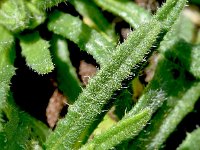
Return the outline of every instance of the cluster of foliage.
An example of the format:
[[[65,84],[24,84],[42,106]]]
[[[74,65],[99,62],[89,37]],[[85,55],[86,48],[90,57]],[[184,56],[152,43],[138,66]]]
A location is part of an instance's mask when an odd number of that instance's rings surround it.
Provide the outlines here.
[[[103,149],[158,149],[162,148],[168,138],[175,130],[184,117],[191,112],[200,96],[200,68],[199,55],[200,45],[195,44],[192,34],[194,26],[188,19],[184,17],[181,13],[186,4],[187,0],[167,0],[157,12],[153,15],[132,1],[127,0],[14,0],[2,0],[0,4],[0,112],[0,147],[7,150],[20,149],[80,149],[84,150]],[[64,118],[59,120],[54,131],[50,130],[46,125],[20,109],[16,104],[13,95],[13,91],[10,90],[11,80],[17,69],[14,64],[16,58],[19,51],[25,60],[26,65],[33,71],[42,76],[55,70],[59,90],[68,98],[69,107],[68,112]],[[83,87],[78,79],[76,71],[70,61],[70,52],[68,48],[68,41],[75,43],[82,51],[85,51],[93,57],[100,67],[95,76],[90,79],[86,87]],[[132,80],[138,77],[141,72],[146,66],[149,58],[155,51],[157,52],[158,62],[153,78],[146,86],[142,94],[139,98],[137,102],[133,103],[132,96],[137,86],[134,86]],[[107,19],[101,9],[111,13],[115,16],[119,16],[131,26],[133,30],[121,44],[117,44],[119,39],[113,25]],[[89,139],[90,136],[102,120],[108,110],[114,106],[115,112],[120,120],[104,132]],[[195,131],[188,135],[178,149],[199,149],[200,134],[200,130],[196,129]],[[76,17],[69,13],[62,11],[57,6],[61,3],[71,4],[81,17]],[[38,30],[41,26],[52,33],[51,40],[44,39]],[[197,0],[193,3],[199,3]]]

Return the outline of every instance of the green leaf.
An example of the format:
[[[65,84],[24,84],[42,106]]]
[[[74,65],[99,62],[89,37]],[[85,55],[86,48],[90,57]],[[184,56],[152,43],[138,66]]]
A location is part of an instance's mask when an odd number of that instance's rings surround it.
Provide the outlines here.
[[[106,130],[110,128],[117,123],[116,119],[115,121],[114,118],[111,117],[112,109],[112,107],[110,111],[111,112],[106,113],[106,114],[103,118],[103,120],[99,123],[97,127],[93,132],[91,136],[94,136],[95,137],[99,135],[104,132],[106,132]],[[90,142],[92,139],[89,139]]]
[[[109,11],[121,17],[133,27],[136,28],[138,28],[142,23],[150,21],[151,17],[150,13],[141,7],[134,3],[128,0],[94,0],[98,5],[104,9]]]
[[[18,32],[24,30],[29,22],[28,13],[27,9],[23,0],[5,0],[7,1],[3,1],[0,7],[0,24],[7,28],[9,30],[13,32]]]
[[[198,99],[200,95],[199,90],[200,92],[200,84],[194,82],[187,78],[187,74],[185,74],[185,70],[179,66],[165,59],[160,62],[158,71],[155,73],[155,77],[152,81],[152,84],[156,85],[157,89],[159,88],[164,94],[164,99],[166,99],[165,103],[159,110],[152,119],[150,123],[145,130],[140,133],[138,137],[133,141],[131,149],[139,148],[142,149],[159,149],[172,132],[176,129],[176,127],[180,122],[188,113],[192,111],[195,103]]]
[[[59,3],[63,2],[67,2],[67,0],[32,0],[33,2],[39,9],[44,10],[50,8],[54,6],[58,6]]]
[[[3,1],[0,8],[0,24],[7,28],[9,30],[16,33],[16,32],[20,32],[27,28],[32,29],[44,22],[45,18],[45,12],[39,10],[33,3],[22,0],[16,0],[18,1],[12,0],[5,0],[7,1]]]
[[[53,58],[55,65],[57,73],[58,86],[61,91],[66,95],[69,101],[67,102],[72,103],[77,99],[77,98],[79,94],[81,91],[81,85],[79,80],[77,76],[75,68],[72,65],[69,56],[68,46],[66,40],[65,40],[62,38],[55,36],[54,36],[52,40],[52,48]]]
[[[182,14],[172,28],[167,34],[164,39],[161,43],[161,44],[158,50],[160,51],[158,52],[164,53],[173,48],[176,44],[177,43],[183,39],[189,43],[192,43],[193,41],[193,34],[195,27],[193,23],[186,17]]]
[[[200,144],[199,145],[200,141],[200,130],[198,127],[197,129],[191,132],[192,133],[187,133],[187,137],[186,138],[180,145],[177,149],[178,150],[199,150]]]
[[[174,23],[178,18],[187,1],[188,0],[167,0],[165,4],[159,9],[158,10],[156,14],[153,18],[161,22],[162,26],[163,32],[169,31],[172,26]]]
[[[39,35],[40,34],[36,32],[34,33],[25,35],[20,37],[20,45],[22,49],[22,55],[25,57],[27,65],[35,71],[40,74],[46,74],[52,71],[54,68],[51,58],[49,50],[49,42],[42,39]]]
[[[200,61],[199,59],[200,55],[199,48],[200,50],[200,45],[193,45],[188,43],[183,40],[177,40],[171,48],[165,52],[165,56],[170,60],[175,63],[178,63],[180,65],[192,74],[197,78],[200,78],[200,68],[199,63],[200,65]]]
[[[29,24],[28,23],[28,28],[32,29],[36,27],[45,21],[46,17],[46,13],[45,12],[38,9],[33,3],[27,2],[26,3],[28,11],[29,9],[30,17],[29,15],[30,19]]]
[[[129,85],[128,84],[128,88],[123,90],[117,97],[115,101],[115,109],[114,113],[116,114],[119,119],[123,119],[122,118],[126,113],[126,112],[130,111],[134,104],[133,98],[132,87]]]
[[[4,108],[5,107],[6,99],[10,86],[10,81],[12,77],[15,73],[14,61],[15,59],[14,41],[14,37],[4,28],[1,25],[0,27],[0,63],[0,109]]]
[[[37,120],[25,113],[20,111],[14,103],[11,92],[8,98],[6,106],[3,110],[4,115],[4,119],[6,115],[7,120],[5,121],[3,130],[0,133],[0,142],[1,148],[6,149],[12,150],[13,149],[30,149],[33,145],[32,140],[37,141],[39,145],[42,145],[46,139],[47,135],[50,133],[49,130],[46,125],[45,125],[41,122]]]
[[[169,93],[166,92],[169,91],[166,86],[163,87],[161,83],[163,83],[169,80],[174,81],[171,79],[166,79],[171,76],[167,76],[168,72],[167,71],[160,68],[166,66],[164,65],[166,64],[161,62],[161,65],[158,67],[155,79],[149,84],[144,93],[137,104],[134,107],[126,116],[126,117],[131,116],[138,113],[141,110],[147,107],[150,107],[154,113],[163,103],[165,99],[166,100],[165,96]],[[166,32],[169,31],[168,33],[173,33],[173,30],[170,31],[170,27],[176,28],[176,23],[174,26],[174,22],[177,20],[178,16],[178,15],[183,8],[186,2],[187,1],[178,1],[171,4],[170,0],[168,0],[163,6],[163,7],[159,9],[158,14],[157,14],[153,17],[160,22],[162,23],[161,29],[162,31],[159,38],[162,39],[163,39],[164,35],[166,35]],[[165,43],[161,46],[168,46],[168,43]],[[172,87],[175,85],[171,85]],[[172,93],[175,91],[171,91]],[[170,87],[169,83],[168,86]],[[171,20],[174,19],[174,21]],[[170,42],[169,46],[171,44]],[[164,27],[163,25],[164,23]]]
[[[71,16],[71,15],[56,11],[52,14],[50,18],[50,22],[48,24],[48,29],[59,35],[60,35],[72,41],[77,44],[80,48],[81,50],[85,50],[86,51],[93,56],[95,60],[101,64],[99,65],[105,64],[110,58],[110,56],[113,51],[115,47],[115,45],[107,41],[107,39],[105,38],[99,33],[97,31],[90,28],[87,25],[83,24],[81,20],[76,17]]]
[[[133,116],[125,119],[123,119],[120,121],[115,125],[98,136],[94,137],[95,138],[80,149],[81,150],[107,150],[111,149],[115,146],[128,139],[130,139],[136,136],[143,128],[146,124],[147,122],[150,118],[151,114],[151,110],[149,109],[144,109],[136,115]]]
[[[102,110],[106,103],[108,103],[110,98],[115,91],[121,87],[121,82],[128,77],[131,73],[132,68],[139,71],[141,66],[137,64],[139,64],[146,61],[146,57],[151,53],[150,47],[156,42],[157,36],[160,32],[160,23],[152,21],[151,23],[142,26],[132,33],[124,43],[117,47],[116,51],[110,56],[110,60],[97,74],[97,75],[92,78],[87,86],[79,96],[77,100],[73,105],[69,107],[68,112],[66,118],[60,121],[55,131],[48,139],[46,145],[46,149],[73,149],[79,147],[83,138],[87,135],[83,134],[89,129],[91,124],[95,121],[96,117],[102,112]]]
[[[199,0],[190,0],[188,1],[195,4],[199,4],[200,6],[200,4]]]
[[[86,20],[85,23],[88,22],[90,22],[86,24],[94,28],[102,34],[109,42],[113,42],[115,44],[117,39],[116,35],[114,31],[114,28],[107,20],[103,15],[102,13],[94,3],[92,0],[70,0],[69,2],[74,5],[74,6],[79,13],[83,16],[83,20]]]
[[[193,110],[195,102],[197,101],[200,95],[199,93],[200,89],[200,83],[193,85],[183,96],[182,98],[168,115],[161,126],[160,126],[158,134],[156,134],[152,140],[152,142],[149,146],[154,149],[156,147],[162,144],[167,138],[176,128],[176,127],[187,114]]]

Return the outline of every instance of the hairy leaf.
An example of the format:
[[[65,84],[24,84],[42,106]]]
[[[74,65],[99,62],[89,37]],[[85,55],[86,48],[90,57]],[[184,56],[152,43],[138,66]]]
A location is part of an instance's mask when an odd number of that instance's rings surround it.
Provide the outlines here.
[[[75,43],[79,46],[81,50],[85,50],[90,54],[96,59],[96,61],[100,63],[100,65],[103,64],[109,60],[115,46],[115,45],[107,41],[108,40],[101,35],[101,34],[94,30],[88,27],[87,25],[83,24],[81,20],[76,17],[71,16],[71,15],[56,11],[57,12],[54,12],[50,18],[50,22],[48,24],[48,28],[55,33],[69,39]]]
[[[9,30],[13,32],[18,32],[23,31],[23,30],[28,28],[31,29],[35,28],[35,27],[44,22],[45,18],[45,12],[39,10],[33,3],[22,0],[16,0],[18,1],[12,0],[5,0],[7,1],[3,1],[0,8],[0,24],[4,26]]]
[[[112,127],[105,132],[96,137],[90,142],[81,148],[81,150],[108,150],[119,144],[123,141],[134,137],[140,132],[150,118],[151,114],[151,110],[149,109],[144,109],[136,115],[133,116],[122,120]]]
[[[39,73],[40,74],[45,74],[51,72],[54,68],[51,58],[49,50],[49,42],[42,39],[39,35],[40,34],[36,32],[34,33],[25,35],[20,37],[20,45],[22,49],[22,55],[25,57],[27,65],[35,71]]]
[[[83,17],[83,21],[88,25],[96,29],[101,33],[102,33],[107,40],[114,43],[115,45],[116,41],[116,37],[113,26],[111,25],[103,15],[102,13],[94,3],[92,0],[70,0],[69,2],[73,4],[76,9]]]
[[[55,131],[48,139],[46,145],[47,149],[71,149],[79,147],[82,139],[85,136],[84,133],[90,126],[95,120],[95,119],[101,112],[104,105],[108,102],[114,91],[115,91],[121,87],[121,82],[129,76],[131,72],[132,68],[138,69],[142,67],[137,64],[146,61],[144,56],[148,56],[151,50],[149,50],[156,40],[157,36],[160,32],[160,24],[157,22],[152,21],[152,22],[143,26],[131,34],[125,42],[119,46],[110,58],[110,60],[90,81],[88,85],[79,96],[77,101],[70,107],[66,118],[60,121]]]
[[[3,1],[0,8],[0,24],[4,26],[9,30],[14,32],[18,32],[21,31],[26,28],[26,27],[29,22],[28,14],[27,9],[23,0],[6,0],[8,1]]]
[[[186,138],[177,149],[178,150],[199,150],[200,144],[199,145],[200,141],[200,130],[198,127],[197,129],[191,132],[192,133],[187,133],[187,137]]]
[[[27,8],[30,14],[29,13],[30,17],[29,15],[30,20],[28,25],[29,26],[27,27],[32,29],[36,27],[42,23],[43,23],[46,18],[46,16],[45,12],[38,9],[33,3],[27,2],[26,1]]]
[[[126,0],[94,0],[96,3],[104,9],[109,11],[121,17],[131,25],[132,27],[137,28],[143,23],[149,21],[151,17],[150,13],[149,13],[142,8],[130,1]]]
[[[169,31],[169,30],[180,15],[180,13],[184,7],[187,1],[188,0],[167,0],[165,4],[159,9],[158,10],[155,16],[154,15],[154,19],[155,19],[161,22],[162,24],[163,32],[168,31]]]
[[[67,0],[33,0],[33,2],[39,9],[44,10],[50,8],[54,6],[58,6],[59,3],[63,2],[67,2]]]
[[[1,25],[0,27],[0,34],[1,32],[0,39],[0,109],[2,109],[5,105],[6,101],[6,97],[8,93],[10,86],[9,87],[11,78],[15,73],[14,62],[15,58],[14,41],[14,37],[4,28]]]
[[[12,94],[9,95],[6,106],[3,110],[3,112],[7,119],[7,121],[5,122],[3,130],[0,133],[0,142],[1,148],[6,149],[30,149],[33,145],[34,144],[30,142],[33,140],[38,141],[38,142],[41,146],[46,139],[46,137],[49,132],[48,128],[41,122],[33,118],[27,114],[23,112],[20,111],[16,106],[13,101]]]
[[[163,59],[159,65],[160,71],[158,70],[155,75],[155,79],[151,81],[156,85],[156,86],[160,88],[164,95],[163,95],[166,100],[164,104],[155,115],[152,120],[150,125],[148,125],[146,129],[133,141],[131,149],[139,148],[144,149],[159,149],[165,141],[169,135],[173,132],[178,124],[183,118],[187,114],[192,111],[195,103],[198,99],[200,95],[199,93],[200,87],[198,83],[194,84],[194,82],[187,79],[187,75],[185,74],[185,70],[181,68],[177,65],[172,63],[165,59]],[[169,68],[166,71],[165,68]],[[154,100],[159,100],[158,98]]]

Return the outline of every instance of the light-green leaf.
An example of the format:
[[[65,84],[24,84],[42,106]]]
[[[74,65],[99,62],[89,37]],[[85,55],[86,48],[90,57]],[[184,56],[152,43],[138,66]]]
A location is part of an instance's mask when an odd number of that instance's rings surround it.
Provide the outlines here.
[[[161,22],[163,30],[163,32],[169,31],[172,26],[174,23],[178,18],[187,1],[188,0],[167,0],[165,4],[159,9],[158,10],[155,16],[154,15],[154,19],[155,19]]]
[[[45,12],[39,10],[33,3],[22,0],[6,0],[1,3],[0,16],[0,24],[2,25],[9,30],[16,33],[19,32],[23,31],[24,29],[31,28],[31,29],[34,28],[43,22],[44,22],[45,18]]]
[[[152,21],[151,22],[142,26],[132,33],[124,43],[117,47],[115,52],[110,57],[110,61],[108,61],[106,65],[102,67],[100,71],[90,80],[87,86],[79,96],[76,102],[71,106],[69,108],[66,118],[60,121],[55,131],[48,139],[46,145],[46,149],[74,149],[80,147],[81,141],[82,143],[82,138],[86,136],[85,133],[90,127],[90,126],[95,120],[98,115],[101,114],[102,110],[106,103],[108,103],[112,95],[115,91],[121,87],[121,82],[125,79],[130,75],[133,68],[137,71],[143,66],[142,62],[146,62],[146,59],[152,51],[150,50],[151,46],[156,42],[157,36],[160,32],[160,23]]]
[[[14,32],[18,32],[21,31],[26,28],[26,27],[29,22],[28,14],[25,4],[26,3],[22,0],[16,0],[18,1],[12,0],[6,0],[8,1],[4,1],[1,5],[0,14],[0,24],[4,26],[9,30]]]
[[[110,42],[99,33],[95,30],[90,28],[82,22],[79,18],[71,16],[70,14],[66,14],[61,12],[56,11],[51,15],[50,20],[48,24],[48,29],[59,35],[60,35],[72,41],[77,44],[80,48],[81,50],[85,50],[86,51],[93,56],[96,61],[102,65],[106,63],[109,60],[114,48],[115,48],[115,45]]]
[[[14,149],[30,149],[33,145],[32,140],[37,141],[39,145],[42,145],[46,138],[50,132],[46,125],[45,125],[41,122],[35,119],[29,115],[24,112],[20,111],[14,103],[13,98],[11,92],[7,100],[6,106],[2,111],[1,113],[3,113],[7,120],[4,122],[2,131],[0,131],[0,141],[1,149],[11,150]]]
[[[114,43],[115,45],[117,39],[116,35],[114,31],[114,26],[110,24],[107,20],[103,15],[102,13],[94,3],[92,0],[70,0],[69,2],[74,5],[74,6],[79,13],[83,16],[83,20],[88,21],[86,22],[90,22],[86,24],[94,28],[98,31],[109,41]]]
[[[200,128],[197,128],[197,129],[191,132],[192,133],[187,133],[187,137],[186,138],[180,145],[177,149],[178,150],[199,150],[200,146]]]
[[[155,99],[154,105],[155,104],[159,101],[163,99],[167,99],[166,100],[162,107],[158,110],[145,130],[140,133],[138,137],[133,141],[131,149],[135,149],[136,148],[152,150],[155,149],[159,149],[172,132],[174,131],[176,127],[180,122],[188,113],[192,111],[195,103],[198,99],[200,95],[199,90],[200,92],[200,84],[193,81],[188,80],[185,74],[185,70],[176,64],[174,64],[166,59],[162,59],[162,60],[159,64],[158,70],[156,71],[155,76],[151,84],[155,85],[148,90],[152,90],[155,88],[159,89],[163,94],[162,99]],[[142,105],[142,102],[138,101],[141,103],[139,109]],[[132,108],[137,110],[137,104],[136,108]],[[155,108],[156,106],[151,105]],[[134,110],[131,114],[133,114]],[[145,104],[146,103],[144,99]],[[154,103],[149,103],[152,104]]]
[[[14,63],[15,57],[14,42],[14,38],[6,29],[1,26],[0,27],[0,63],[0,108],[1,110],[4,106],[5,108],[6,98],[10,87],[10,83],[11,77],[15,74],[15,70]]]
[[[92,139],[92,141],[83,146],[80,150],[108,150],[119,144],[123,141],[130,139],[136,136],[142,129],[150,118],[151,114],[152,114],[150,109],[147,108],[138,113],[138,114],[128,118],[124,119],[123,119],[120,121],[115,125],[98,136],[94,137],[94,139]]]
[[[42,39],[39,35],[40,34],[36,32],[32,34],[28,34],[20,37],[20,45],[22,49],[22,55],[25,57],[27,65],[28,66],[38,73],[41,74],[46,74],[50,72],[54,69],[54,66],[52,62],[50,53],[49,48],[49,42]]]
[[[121,17],[131,25],[132,27],[137,28],[143,23],[146,22],[150,21],[151,17],[150,13],[141,7],[134,3],[130,1],[126,0],[94,0],[98,5],[104,9],[109,11]]]

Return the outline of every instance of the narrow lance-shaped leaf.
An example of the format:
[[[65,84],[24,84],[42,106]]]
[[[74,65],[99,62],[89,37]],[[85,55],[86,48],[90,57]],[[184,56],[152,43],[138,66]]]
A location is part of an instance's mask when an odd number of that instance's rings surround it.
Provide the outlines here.
[[[101,113],[104,106],[107,103],[114,92],[121,87],[121,82],[129,76],[131,72],[132,68],[138,69],[142,66],[138,66],[139,63],[146,61],[144,56],[149,56],[151,46],[156,42],[157,36],[160,32],[160,24],[157,22],[151,21],[151,23],[142,26],[132,33],[124,43],[118,46],[116,50],[111,57],[109,62],[91,79],[88,85],[79,96],[77,101],[71,106],[69,108],[66,118],[60,121],[55,131],[48,139],[46,145],[46,149],[72,149],[80,147],[81,142],[82,138],[86,136],[84,133],[90,128],[90,125],[94,122],[96,117]]]
[[[187,1],[188,0],[167,0],[165,4],[159,9],[158,10],[155,16],[154,15],[154,19],[155,19],[161,22],[162,24],[163,33],[164,32],[169,31],[171,27],[178,18],[180,15],[180,13],[184,7]]]
[[[187,114],[193,110],[195,102],[197,101],[200,95],[200,84],[198,83],[193,86],[187,91],[183,97],[177,104],[174,108],[169,114],[167,118],[164,120],[164,124],[163,124],[160,126],[158,134],[152,139],[152,143],[150,143],[149,148],[152,149],[150,148],[154,149],[155,147],[159,147],[176,128],[176,127],[180,122]]]
[[[143,95],[140,99],[136,106],[126,115],[126,117],[131,116],[138,113],[141,110],[147,107],[150,107],[154,113],[160,106],[161,106],[166,98],[165,99],[166,94],[161,87],[161,90],[157,90],[160,89],[160,85],[158,84],[159,86],[153,81],[146,89]],[[182,36],[178,29],[177,24],[175,26],[174,23],[176,21],[179,15],[181,10],[183,9],[184,5],[187,2],[184,0],[171,4],[173,5],[169,5],[172,3],[169,1],[167,1],[167,3],[163,5],[163,7],[159,9],[159,13],[154,16],[154,18],[155,18],[163,24],[165,25],[161,27],[162,31],[162,32],[160,35],[160,39],[164,39],[163,38],[173,25],[173,28],[175,28],[177,33],[179,33],[179,36],[182,37]],[[161,45],[161,47],[168,47],[171,43],[169,45],[169,42],[164,42],[166,43],[160,42],[164,44]],[[172,30],[169,32],[173,34],[172,35],[176,35],[172,32],[174,31]],[[162,70],[159,74],[158,72],[157,75],[162,74]],[[162,79],[162,76],[159,78]],[[172,38],[171,35],[169,37]],[[174,36],[173,39],[175,39]],[[164,73],[163,76],[165,76]],[[194,56],[196,59],[195,55]],[[196,64],[198,63],[193,63]]]
[[[195,103],[198,99],[200,95],[199,92],[200,88],[199,84],[193,84],[194,82],[187,79],[185,75],[185,70],[181,68],[177,65],[165,59],[163,59],[159,64],[159,70],[155,73],[155,77],[152,81],[152,85],[153,83],[155,88],[156,87],[161,89],[164,97],[166,100],[164,104],[154,116],[152,120],[145,130],[140,133],[138,137],[133,141],[131,149],[139,148],[142,149],[159,149],[165,141],[169,135],[173,132],[178,124],[183,118],[187,114],[192,111],[193,107]],[[137,107],[130,112],[133,114]],[[178,71],[178,76],[173,73]],[[139,103],[143,103],[140,100]],[[143,99],[144,103],[146,101]],[[168,68],[167,70],[164,68]],[[142,104],[139,105],[142,106]]]
[[[114,28],[107,20],[103,15],[102,13],[94,3],[92,0],[70,0],[69,2],[74,5],[74,6],[79,13],[83,16],[83,21],[89,26],[94,28],[100,32],[107,40],[114,43],[115,45],[117,39],[116,35],[114,31]]]
[[[177,149],[178,150],[199,150],[200,144],[199,145],[200,141],[200,128],[197,128],[197,129],[191,132],[192,133],[187,133],[187,137],[186,138],[180,145]]]
[[[166,98],[167,93],[166,92],[166,86],[162,86],[162,84],[160,84],[165,82],[165,80],[163,77],[167,76],[165,75],[167,74],[162,72],[166,72],[161,68],[159,67],[155,76],[156,76],[154,80],[149,84],[144,93],[137,104],[134,107],[126,116],[126,117],[131,116],[138,113],[141,110],[147,107],[150,107],[154,113],[160,106],[161,106]],[[172,28],[177,28],[177,24],[173,26],[174,23],[171,19],[172,19],[176,20],[178,17],[178,15],[183,8],[186,1],[181,1],[174,3],[172,4],[174,5],[169,5],[170,1],[167,1],[167,2],[163,7],[159,9],[159,13],[154,16],[154,18],[159,19],[157,20],[165,24],[165,26],[162,26],[162,30],[163,32],[160,37],[162,39],[163,37],[170,28],[172,26],[174,27]],[[161,46],[167,46],[168,42],[166,45],[165,43]],[[194,54],[195,53],[193,57],[197,56],[196,55],[195,50]],[[163,18],[159,18],[159,16],[163,16]],[[193,60],[194,64],[196,64],[198,63],[195,63]],[[168,25],[169,27],[165,27]],[[174,31],[169,31],[171,32],[173,32]],[[165,13],[168,12],[168,14]],[[167,9],[169,10],[164,10]]]
[[[25,35],[20,37],[20,45],[22,49],[22,55],[25,57],[27,65],[35,71],[40,74],[45,74],[51,72],[54,68],[51,58],[49,50],[49,42],[42,39],[39,35],[40,34],[36,32],[34,33]]]
[[[159,74],[163,74],[164,75],[157,78],[156,76],[155,78],[145,91],[145,92],[138,104],[129,112],[130,116],[137,113],[138,112],[142,109],[149,106],[149,105],[153,106],[154,111],[156,111],[158,108],[163,102],[164,99],[165,101],[166,90],[165,92],[166,88],[165,86],[162,87],[161,85],[162,81],[164,84],[165,80],[163,77],[164,77],[167,75],[162,73],[166,71],[161,71],[163,70],[159,68],[157,71],[157,76],[159,76]],[[180,13],[184,6],[185,6],[186,0],[177,0],[172,3],[171,0],[168,0],[163,6],[163,7],[159,9],[157,14],[152,18],[154,18],[162,23],[162,28],[161,26],[162,33],[160,37],[162,39],[167,32],[169,33],[173,31],[168,32],[173,25],[173,27],[175,21],[177,20]],[[163,44],[162,46],[167,46],[167,44]],[[158,91],[157,89],[162,89]],[[163,89],[161,88],[164,88],[164,92]]]
[[[0,34],[1,32],[0,39],[0,109],[4,108],[6,103],[6,99],[10,86],[10,81],[12,77],[15,73],[14,62],[15,57],[14,42],[14,38],[6,29],[1,26],[0,27]]]
[[[150,13],[141,7],[134,3],[130,1],[125,0],[94,0],[96,3],[104,9],[105,9],[121,17],[131,25],[132,27],[137,28],[143,23],[146,22],[150,21],[151,17]]]
[[[76,100],[78,96],[81,91],[81,85],[79,80],[76,74],[75,68],[71,65],[69,54],[67,42],[62,38],[55,36],[54,36],[52,40],[52,50],[54,62],[56,67],[58,84],[59,89],[68,97],[68,103],[72,103]]]
[[[59,35],[71,40],[79,46],[81,50],[85,50],[86,51],[93,56],[96,61],[102,65],[110,59],[110,55],[111,55],[115,47],[115,45],[110,42],[99,33],[95,30],[90,28],[86,25],[79,19],[76,17],[71,16],[70,14],[66,14],[61,12],[56,11],[51,15],[50,20],[48,24],[48,29]]]
[[[123,119],[115,125],[98,136],[93,138],[92,141],[83,146],[80,150],[108,150],[121,143],[121,142],[134,137],[140,132],[150,118],[151,114],[151,110],[148,108],[143,110],[136,115],[128,118],[127,119]]]

